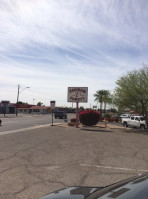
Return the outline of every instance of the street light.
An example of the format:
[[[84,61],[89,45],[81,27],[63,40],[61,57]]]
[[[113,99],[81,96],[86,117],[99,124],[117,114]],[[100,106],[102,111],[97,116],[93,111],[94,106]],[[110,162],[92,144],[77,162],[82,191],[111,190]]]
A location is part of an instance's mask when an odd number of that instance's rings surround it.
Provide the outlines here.
[[[33,106],[34,104],[34,100],[36,99],[33,99]]]
[[[16,111],[16,117],[18,114],[18,107],[19,95],[20,93],[21,92],[27,88],[31,88],[29,87],[25,87],[20,91],[20,85],[18,85],[18,89],[17,98]]]

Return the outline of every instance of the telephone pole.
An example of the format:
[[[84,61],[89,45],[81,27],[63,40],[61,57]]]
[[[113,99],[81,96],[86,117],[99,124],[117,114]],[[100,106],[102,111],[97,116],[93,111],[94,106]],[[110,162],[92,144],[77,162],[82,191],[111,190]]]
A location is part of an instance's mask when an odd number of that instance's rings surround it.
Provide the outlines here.
[[[19,96],[20,90],[19,92],[20,88],[20,85],[18,85],[18,90],[17,97],[16,110],[16,117],[18,114],[18,104]]]
[[[31,87],[25,87],[20,91],[20,85],[18,85],[17,100],[16,107],[16,117],[18,114],[18,106],[19,96],[20,92],[22,92],[24,89],[29,88]]]

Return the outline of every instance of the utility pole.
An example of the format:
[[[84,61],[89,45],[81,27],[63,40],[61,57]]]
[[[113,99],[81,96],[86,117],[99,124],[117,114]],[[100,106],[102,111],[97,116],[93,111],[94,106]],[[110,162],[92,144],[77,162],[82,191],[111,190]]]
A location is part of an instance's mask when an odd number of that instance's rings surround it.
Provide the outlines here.
[[[18,85],[18,90],[17,97],[16,110],[16,117],[18,113],[18,104],[19,96],[20,90],[19,92],[20,88],[20,85]]]
[[[16,117],[18,114],[18,106],[19,96],[20,92],[22,92],[24,89],[29,88],[31,87],[25,87],[20,91],[20,85],[18,85],[18,89],[17,98],[16,111]]]

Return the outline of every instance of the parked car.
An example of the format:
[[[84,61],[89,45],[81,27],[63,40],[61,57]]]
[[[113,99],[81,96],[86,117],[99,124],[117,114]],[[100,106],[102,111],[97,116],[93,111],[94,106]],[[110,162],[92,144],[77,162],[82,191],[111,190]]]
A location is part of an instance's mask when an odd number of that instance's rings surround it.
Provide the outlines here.
[[[103,120],[105,120],[109,122],[119,122],[119,118],[118,117],[114,117],[108,118],[104,117]]]
[[[128,126],[135,127],[139,128],[144,129],[147,127],[146,122],[143,116],[132,116],[129,118],[122,118],[121,124],[122,122],[123,126],[128,127]]]
[[[103,187],[71,187],[51,193],[41,198],[42,199],[108,199],[114,198],[117,199],[148,199],[148,175],[147,173],[145,174],[127,179],[111,185]]]
[[[118,117],[123,118],[129,118],[130,116],[130,114],[122,114]]]
[[[63,119],[67,119],[67,114],[66,113],[62,111],[57,111],[59,112],[55,112],[54,115],[55,119],[58,118]]]

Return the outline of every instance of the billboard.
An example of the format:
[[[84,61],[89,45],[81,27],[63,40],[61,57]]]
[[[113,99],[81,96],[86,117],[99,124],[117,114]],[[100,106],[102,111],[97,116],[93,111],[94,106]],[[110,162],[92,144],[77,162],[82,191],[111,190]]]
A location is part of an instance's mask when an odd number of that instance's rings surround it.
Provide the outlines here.
[[[83,103],[88,101],[88,87],[68,87],[68,91],[67,100],[69,102],[83,102]]]
[[[93,106],[93,109],[97,109],[97,106]]]

